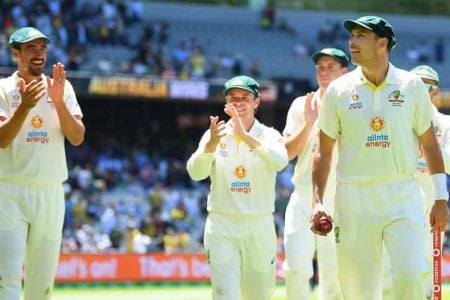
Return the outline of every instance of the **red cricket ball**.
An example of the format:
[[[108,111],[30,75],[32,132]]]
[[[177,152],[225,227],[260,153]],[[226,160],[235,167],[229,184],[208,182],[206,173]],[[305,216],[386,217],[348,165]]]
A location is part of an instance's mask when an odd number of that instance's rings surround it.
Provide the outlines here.
[[[333,226],[331,221],[329,219],[325,218],[323,219],[321,219],[316,227],[317,230],[323,233],[329,233],[332,229]]]

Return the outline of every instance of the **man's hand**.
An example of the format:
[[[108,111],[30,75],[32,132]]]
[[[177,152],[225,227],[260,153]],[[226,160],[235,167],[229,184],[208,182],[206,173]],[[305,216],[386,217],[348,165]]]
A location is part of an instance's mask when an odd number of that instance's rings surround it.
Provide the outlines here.
[[[32,109],[45,94],[46,90],[45,89],[45,82],[34,79],[27,84],[25,82],[22,78],[19,78],[19,83],[18,85],[21,96],[21,105],[27,109]]]
[[[318,117],[319,110],[318,109],[318,105],[317,101],[314,101],[314,92],[308,92],[306,96],[304,110],[304,114],[306,123],[310,124],[314,124],[316,121]]]
[[[445,231],[449,218],[449,210],[447,205],[447,201],[448,200],[444,199],[442,200],[436,200],[433,205],[431,209],[429,218],[430,226],[430,231],[433,232],[438,231],[439,228],[441,231]]]
[[[313,205],[310,221],[310,228],[313,232],[314,233],[322,236],[326,236],[327,234],[328,233],[318,230],[322,227],[319,224],[322,219],[327,219],[331,221],[332,222],[333,221],[331,216],[325,209],[323,205],[324,204],[317,203]]]
[[[224,110],[227,115],[230,116],[231,120],[231,125],[233,130],[233,134],[239,137],[243,138],[246,133],[247,133],[236,109],[232,104],[227,103],[225,106]]]
[[[60,63],[56,63],[58,64],[53,65],[53,79],[50,78],[50,76],[47,76],[47,83],[49,96],[55,105],[62,103],[64,98],[64,87],[66,79],[66,73],[65,75],[64,65]]]
[[[219,117],[217,116],[210,116],[210,139],[206,145],[205,146],[205,153],[210,153],[215,151],[217,146],[220,141],[221,138],[226,135],[226,129],[225,131],[226,126],[224,121],[222,120],[219,121]]]

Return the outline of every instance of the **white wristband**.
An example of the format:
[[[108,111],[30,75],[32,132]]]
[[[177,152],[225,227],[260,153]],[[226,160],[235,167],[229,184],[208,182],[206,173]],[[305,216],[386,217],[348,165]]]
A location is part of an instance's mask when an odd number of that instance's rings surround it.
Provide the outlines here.
[[[443,173],[432,174],[431,176],[434,188],[435,196],[435,200],[444,200],[442,199],[448,200],[449,196],[449,194],[447,188],[446,179],[446,175]]]

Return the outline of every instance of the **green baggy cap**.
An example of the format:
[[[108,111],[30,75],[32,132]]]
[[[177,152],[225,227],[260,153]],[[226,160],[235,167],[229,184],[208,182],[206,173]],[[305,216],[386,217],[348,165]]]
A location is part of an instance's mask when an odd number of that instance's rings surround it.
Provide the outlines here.
[[[260,94],[260,88],[258,82],[254,79],[248,76],[242,75],[240,75],[232,78],[225,83],[224,88],[223,94],[226,96],[229,90],[235,88],[242,89],[248,91],[252,93],[259,98]]]
[[[323,56],[329,56],[331,57],[340,63],[342,67],[347,67],[349,63],[349,59],[345,52],[339,49],[335,48],[323,48],[323,49],[316,53],[312,55],[312,59],[315,64],[317,64],[317,61]]]
[[[37,29],[33,27],[24,27],[17,30],[10,36],[9,41],[9,45],[12,47],[16,46],[16,45],[32,41],[33,40],[42,38],[43,39],[48,43],[50,42],[50,38],[45,35],[40,31]]]
[[[389,41],[388,46],[389,50],[393,49],[397,44],[395,34],[392,26],[384,19],[380,17],[376,16],[364,16],[354,20],[348,19],[344,21],[344,26],[350,33],[356,25],[375,32],[379,36],[388,38]]]
[[[431,80],[436,81],[437,84],[439,84],[439,76],[437,72],[431,67],[427,65],[420,65],[410,70],[410,72],[415,74],[422,78],[425,78]]]

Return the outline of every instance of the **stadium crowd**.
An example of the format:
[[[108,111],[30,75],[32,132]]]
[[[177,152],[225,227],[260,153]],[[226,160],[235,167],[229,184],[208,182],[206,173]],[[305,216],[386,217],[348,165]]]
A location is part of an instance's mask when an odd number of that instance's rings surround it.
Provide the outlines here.
[[[162,151],[150,150],[138,144],[120,145],[111,137],[111,142],[97,148],[87,143],[78,149],[68,147],[69,179],[65,184],[66,194],[66,208],[62,252],[123,252],[146,253],[151,251],[180,252],[203,251],[202,241],[203,227],[206,216],[206,199],[208,191],[208,182],[192,182],[186,174],[184,157],[173,157]],[[244,73],[237,55],[218,52],[214,61],[208,62],[202,44],[194,37],[179,42],[177,47],[168,49],[166,45],[171,36],[170,24],[164,21],[145,22],[142,1],[136,0],[28,0],[12,1],[2,0],[0,4],[0,66],[10,67],[14,65],[8,47],[8,37],[17,27],[34,26],[53,39],[49,51],[49,65],[58,61],[64,63],[69,71],[81,71],[89,68],[86,59],[91,45],[124,45],[136,50],[133,59],[119,63],[107,57],[98,58],[94,71],[105,72],[114,71],[139,75],[157,75],[166,78],[178,77],[182,78],[211,77]],[[293,161],[278,175],[275,217],[279,236],[283,237],[284,213],[292,188]],[[322,28],[318,28],[318,42],[342,44],[339,32],[332,20],[327,20]],[[302,44],[295,51],[308,57],[314,49],[314,45]],[[127,28],[140,28],[143,35],[131,41],[126,33]],[[248,73],[255,78],[259,77],[260,67],[255,59]],[[450,246],[446,242],[445,249],[449,252]],[[283,244],[280,238],[280,251]]]
[[[192,182],[187,175],[185,168],[185,161],[177,158],[161,155],[156,152],[150,153],[136,145],[118,147],[111,144],[105,149],[90,149],[86,145],[79,150],[75,148],[69,148],[68,159],[70,163],[69,180],[65,183],[66,191],[66,211],[62,252],[122,252],[145,253],[151,251],[163,251],[167,253],[202,251],[202,241],[203,227],[206,216],[206,199],[208,191],[208,182]],[[289,165],[278,176],[276,210],[276,220],[279,236],[282,236],[284,212],[292,187],[291,180],[293,166]]]

